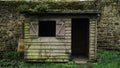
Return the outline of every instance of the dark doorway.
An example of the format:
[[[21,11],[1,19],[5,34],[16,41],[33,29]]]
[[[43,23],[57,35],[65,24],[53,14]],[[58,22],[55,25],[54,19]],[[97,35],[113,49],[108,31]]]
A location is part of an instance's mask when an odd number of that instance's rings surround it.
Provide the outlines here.
[[[71,46],[72,52],[72,57],[87,57],[88,59],[89,51],[89,19],[85,18],[73,18],[72,21],[72,48]]]

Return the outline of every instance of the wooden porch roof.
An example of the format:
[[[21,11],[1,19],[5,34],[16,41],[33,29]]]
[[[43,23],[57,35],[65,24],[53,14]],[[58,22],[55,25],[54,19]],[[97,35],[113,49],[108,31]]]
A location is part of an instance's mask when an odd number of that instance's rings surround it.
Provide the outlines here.
[[[50,15],[55,16],[82,16],[80,15],[87,16],[99,16],[100,14],[100,12],[96,10],[47,10],[49,11],[41,12],[35,12],[27,11],[19,12],[27,16],[52,16]]]

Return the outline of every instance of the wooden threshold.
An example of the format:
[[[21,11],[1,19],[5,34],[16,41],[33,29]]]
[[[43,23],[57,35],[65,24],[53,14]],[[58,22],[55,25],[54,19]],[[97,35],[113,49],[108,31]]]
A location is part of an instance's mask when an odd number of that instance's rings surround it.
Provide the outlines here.
[[[87,63],[89,59],[87,57],[83,56],[73,56],[73,61],[77,64],[87,64]]]

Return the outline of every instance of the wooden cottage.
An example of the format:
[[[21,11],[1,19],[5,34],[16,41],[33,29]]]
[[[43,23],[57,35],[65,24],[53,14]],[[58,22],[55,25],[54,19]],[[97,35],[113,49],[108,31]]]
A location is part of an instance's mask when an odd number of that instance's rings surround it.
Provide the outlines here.
[[[24,14],[28,21],[25,23],[24,24],[24,48],[25,46],[24,53],[24,57],[26,60],[26,61],[45,62],[65,62],[72,61],[72,60],[76,62],[86,62],[94,60],[96,60],[97,39],[97,18],[99,14],[99,12],[97,11],[85,11],[75,10],[71,11],[67,10],[69,11],[56,11],[40,12],[32,13],[34,12],[24,12]]]

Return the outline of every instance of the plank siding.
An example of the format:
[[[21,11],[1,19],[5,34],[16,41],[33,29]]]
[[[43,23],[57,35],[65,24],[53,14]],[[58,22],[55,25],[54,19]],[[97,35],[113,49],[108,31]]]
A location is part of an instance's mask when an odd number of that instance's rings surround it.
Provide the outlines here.
[[[44,59],[49,58],[50,59],[54,59],[57,57],[50,57],[52,56],[48,57],[45,57],[47,56],[43,57],[45,56],[39,57],[39,55],[29,55],[31,56],[26,56],[26,59]],[[57,59],[69,59],[68,56],[60,56],[59,58],[58,56]]]
[[[55,49],[64,49],[62,50],[66,49],[69,49],[71,47],[69,46],[60,45],[58,46],[46,45],[41,45],[37,46],[33,45],[29,45],[24,48],[26,49],[38,49],[36,50],[41,49],[52,49],[50,50]]]
[[[71,19],[68,18],[64,19],[60,18],[62,19],[56,18],[51,18],[49,19],[40,19],[43,20],[53,20],[58,21],[60,22],[61,20],[64,21],[65,31],[64,29],[65,34],[64,32],[64,38],[54,37],[40,37],[34,38],[30,37],[32,36],[30,33],[30,22],[25,23],[24,28],[24,39],[25,51],[24,56],[25,54],[24,58],[28,61],[43,62],[68,62],[71,54]],[[96,28],[97,26],[96,20],[92,19],[90,19],[89,32],[89,60],[95,59],[96,58],[97,40],[96,36],[97,30]]]
[[[71,21],[68,19],[63,19],[65,23],[65,38],[48,37],[41,37],[35,38],[31,38],[30,31],[30,25],[29,23],[25,23],[25,30],[24,30],[25,32],[24,37],[25,35],[24,39],[25,37],[24,43],[25,41],[25,54],[24,52],[25,57],[24,57],[27,61],[31,60],[30,61],[34,60],[32,61],[39,61],[35,59],[39,59],[40,62],[47,61],[45,62],[49,61],[53,61],[55,62],[59,61],[64,62],[68,61],[70,54],[69,56],[68,52],[71,52],[71,33],[70,35],[71,31],[71,24],[70,26]],[[47,19],[49,20],[53,20],[60,21],[59,19]],[[56,59],[58,60],[53,60]],[[46,18],[45,20],[47,20]],[[44,59],[46,60],[43,60]]]
[[[41,59],[31,59],[33,60],[29,59],[26,61],[30,62],[28,61],[32,62],[30,61],[37,62],[68,62],[70,60],[66,59],[58,59],[54,58],[52,59],[47,59],[49,60]]]
[[[25,50],[25,52],[29,52],[33,53],[42,51],[44,50],[38,50],[40,49],[36,50],[32,50],[28,49],[30,50]],[[58,52],[62,53],[65,53],[67,51],[65,50],[52,50],[51,52],[60,53]]]
[[[71,19],[69,19],[66,21],[65,28],[65,44],[66,48],[68,45],[69,47],[67,51],[69,54],[70,56],[71,54]]]
[[[96,19],[95,26],[95,54],[94,52],[95,56],[94,58],[96,61],[97,57],[97,21]]]
[[[95,58],[96,48],[95,50],[96,46],[95,43],[96,45],[95,41],[96,43],[96,26],[97,28],[96,24],[96,20],[90,19],[90,23],[89,32],[89,58],[90,60],[94,60]]]

